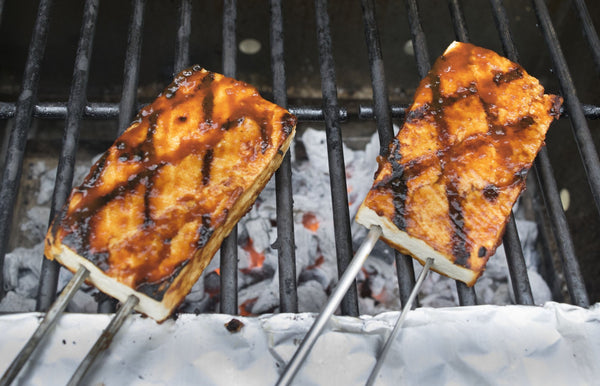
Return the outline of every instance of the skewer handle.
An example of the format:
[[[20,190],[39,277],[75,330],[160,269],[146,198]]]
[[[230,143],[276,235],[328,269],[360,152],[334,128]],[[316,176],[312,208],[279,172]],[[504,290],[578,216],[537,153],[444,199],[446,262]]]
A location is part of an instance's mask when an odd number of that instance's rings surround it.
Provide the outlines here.
[[[0,386],[9,386],[27,362],[36,348],[49,331],[54,325],[74,295],[84,282],[89,275],[89,271],[81,265],[78,270],[58,297],[47,312],[43,320],[31,337],[8,368],[0,380]]]
[[[289,385],[306,358],[331,316],[337,308],[345,294],[357,275],[366,259],[374,247],[382,233],[380,226],[372,226],[365,240],[356,253],[354,257],[339,281],[334,291],[322,310],[281,376],[277,385]]]
[[[108,348],[113,338],[119,330],[125,320],[131,313],[133,309],[137,304],[139,300],[135,295],[130,295],[127,300],[119,310],[113,317],[108,325],[86,356],[82,361],[71,378],[67,385],[70,386],[74,386],[79,384],[98,355],[103,351]]]
[[[366,386],[372,386],[376,379],[387,355],[392,345],[396,339],[400,331],[400,329],[409,312],[412,308],[412,306],[423,282],[429,272],[434,260],[431,258],[427,258],[424,266],[422,270],[398,319],[392,332],[388,338],[382,350],[377,359],[377,361],[367,381]]]

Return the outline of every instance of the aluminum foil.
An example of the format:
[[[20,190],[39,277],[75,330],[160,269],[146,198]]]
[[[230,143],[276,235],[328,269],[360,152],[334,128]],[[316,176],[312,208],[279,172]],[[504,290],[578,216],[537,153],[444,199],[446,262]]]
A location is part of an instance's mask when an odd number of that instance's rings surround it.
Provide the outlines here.
[[[399,384],[571,384],[596,384],[600,379],[600,303],[588,309],[551,302],[542,306],[481,306],[450,308],[420,308],[410,313],[398,338],[388,356],[376,384],[382,385]],[[213,385],[273,385],[314,320],[315,314],[303,313],[243,317],[217,314],[183,315],[160,324],[139,315],[131,315],[107,351],[101,354],[83,382],[92,385],[169,385],[190,384]],[[376,356],[399,314],[394,311],[375,316],[351,317],[334,316],[296,377],[294,385],[361,385],[366,381]],[[36,352],[31,363],[24,368],[15,384],[38,385],[64,385],[110,319],[110,315],[64,314],[41,348]],[[41,317],[37,312],[0,316],[0,374],[5,370],[37,326]]]

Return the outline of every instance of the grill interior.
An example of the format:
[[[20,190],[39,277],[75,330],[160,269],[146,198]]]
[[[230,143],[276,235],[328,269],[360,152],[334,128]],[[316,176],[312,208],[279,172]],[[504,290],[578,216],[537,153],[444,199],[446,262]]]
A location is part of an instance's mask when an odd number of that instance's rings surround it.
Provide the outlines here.
[[[2,184],[0,188],[0,266],[7,252],[26,243],[16,224],[26,203],[18,194],[28,182],[22,178],[25,159],[49,152],[59,164],[49,219],[64,205],[71,188],[76,159],[105,150],[128,125],[141,105],[153,99],[178,71],[194,63],[256,85],[263,95],[298,116],[300,131],[309,124],[326,130],[335,230],[336,255],[339,269],[343,271],[353,254],[342,141],[357,147],[375,129],[384,145],[393,137],[392,123],[400,125],[416,86],[434,60],[452,40],[470,42],[494,50],[521,64],[550,91],[565,97],[563,117],[554,124],[530,174],[525,199],[540,228],[540,245],[555,299],[586,307],[600,299],[600,265],[597,261],[600,199],[600,164],[597,153],[600,96],[596,92],[600,67],[600,43],[593,23],[599,24],[600,6],[595,3],[534,0],[527,4],[514,0],[466,1],[448,0],[448,7],[438,7],[438,2],[409,0],[402,2],[364,0],[352,3],[317,0],[312,4],[300,1],[240,2],[233,1],[194,3],[190,0],[163,3],[134,0],[129,4],[91,0],[72,5],[41,0],[37,8],[14,1],[0,1],[0,50],[4,59],[0,65],[0,126],[4,131]],[[280,312],[298,312],[296,284],[290,156],[286,157],[276,176],[280,298]],[[503,236],[516,303],[534,304],[515,223],[512,217]],[[237,314],[237,239],[234,231],[221,247],[220,312]],[[46,310],[57,295],[58,265],[44,259],[36,308]],[[411,257],[395,254],[401,300],[404,304],[415,281]],[[341,304],[342,314],[358,316],[357,289],[353,286]],[[478,304],[475,291],[457,282],[460,305]],[[564,212],[559,191],[566,188],[571,192],[571,206]],[[260,50],[254,54],[244,53],[243,44],[260,42]],[[110,311],[113,305],[111,301],[100,302],[100,311]]]

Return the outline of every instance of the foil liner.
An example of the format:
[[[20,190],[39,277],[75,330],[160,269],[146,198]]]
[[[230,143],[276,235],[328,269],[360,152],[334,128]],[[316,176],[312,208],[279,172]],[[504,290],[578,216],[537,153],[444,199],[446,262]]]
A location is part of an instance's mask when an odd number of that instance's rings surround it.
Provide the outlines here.
[[[593,384],[600,379],[600,302],[589,309],[550,302],[542,306],[483,306],[440,308],[420,308],[411,312],[381,371],[377,384]],[[86,384],[168,385],[181,384],[226,385],[273,385],[314,320],[315,313],[265,315],[258,317],[244,317],[216,314],[185,314],[160,324],[139,315],[131,315],[107,351],[98,358],[85,379]],[[387,312],[374,316],[352,317],[334,316],[296,377],[294,385],[363,385],[386,338],[398,316],[398,312]],[[110,319],[110,315],[64,314],[41,348],[34,354],[33,359],[22,371],[15,384],[40,385],[64,385]],[[4,371],[33,332],[40,319],[38,312],[0,316],[0,374]]]

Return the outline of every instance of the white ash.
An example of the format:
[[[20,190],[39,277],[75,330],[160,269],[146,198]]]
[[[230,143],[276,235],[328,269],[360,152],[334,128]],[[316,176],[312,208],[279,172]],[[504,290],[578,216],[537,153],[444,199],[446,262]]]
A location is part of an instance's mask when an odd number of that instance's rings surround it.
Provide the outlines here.
[[[317,312],[326,301],[338,278],[332,214],[332,208],[325,132],[308,128],[299,140],[305,148],[307,159],[296,159],[292,151],[292,178],[294,205],[293,211],[299,312]],[[245,314],[260,314],[279,311],[279,293],[275,191],[275,183],[273,178],[267,185],[250,211],[240,222],[238,228],[239,287],[238,302]],[[32,240],[40,243],[30,249],[18,248],[5,256],[5,289],[8,294],[0,304],[0,312],[30,311],[34,308],[43,250],[42,241],[48,224],[49,206],[57,169],[46,169],[42,161],[35,165],[35,173],[41,184],[36,201],[38,205],[30,209],[20,229]],[[359,292],[359,309],[361,314],[373,314],[401,308],[393,249],[379,242],[357,277]],[[379,147],[378,135],[374,135],[364,150],[354,151],[344,146],[350,219],[353,219],[359,206],[372,184]],[[504,251],[502,245],[487,264],[487,269],[475,286],[479,303],[504,305],[514,302]],[[217,253],[178,311],[201,313],[218,311],[219,278],[217,273],[220,259]],[[535,223],[517,219],[517,226],[523,249],[535,302],[540,305],[551,298],[550,290],[537,271],[539,258],[536,252],[537,227]],[[454,281],[434,273],[429,275],[420,292],[420,305],[438,307],[458,305],[458,298]],[[96,312],[95,289],[86,286],[76,296],[67,309],[72,312]],[[353,246],[356,251],[368,231],[353,221],[351,228],[353,236]],[[79,184],[89,169],[91,162],[76,166],[75,184]],[[61,269],[58,288],[63,288],[72,276],[68,271]],[[422,267],[415,262],[415,274],[419,273]],[[260,260],[264,257],[264,261],[252,261],[252,255]]]

